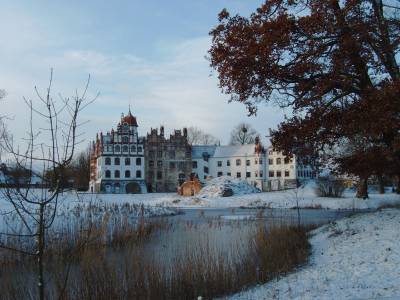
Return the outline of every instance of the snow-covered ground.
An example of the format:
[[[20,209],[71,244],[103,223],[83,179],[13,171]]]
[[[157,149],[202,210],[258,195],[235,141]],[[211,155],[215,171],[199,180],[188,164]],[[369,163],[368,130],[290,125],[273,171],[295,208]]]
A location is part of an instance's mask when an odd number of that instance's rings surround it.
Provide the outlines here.
[[[316,197],[312,183],[300,188],[290,190],[271,192],[259,192],[251,186],[236,185],[233,189],[235,194],[230,197],[224,197],[220,196],[221,186],[220,184],[208,187],[201,194],[190,197],[179,196],[175,193],[124,194],[102,194],[80,193],[65,193],[61,198],[63,203],[70,209],[77,205],[86,205],[89,203],[97,203],[100,205],[109,205],[113,204],[122,205],[126,203],[133,205],[139,205],[143,204],[147,209],[153,209],[163,215],[161,207],[166,208],[170,207],[181,208],[222,208],[241,207],[256,208],[260,207],[271,208],[293,208],[297,207],[297,202],[300,208],[343,209],[375,209],[387,205],[400,205],[400,195],[389,192],[383,195],[370,191],[370,198],[365,200],[356,198],[354,191],[348,190],[344,193],[344,197],[338,198]],[[0,211],[6,204],[0,192]],[[166,210],[165,214],[170,214]]]
[[[260,299],[400,299],[400,230],[400,209],[384,209],[376,212],[357,215],[328,224],[313,231],[310,241],[312,245],[312,253],[309,263],[305,266],[287,276],[230,297],[231,300]]]
[[[208,181],[206,184],[201,190],[197,197],[202,198],[212,198],[224,196],[223,195],[225,191],[230,191],[236,196],[248,194],[259,193],[260,191],[259,189],[251,185],[247,181],[227,176],[223,176],[215,178]]]

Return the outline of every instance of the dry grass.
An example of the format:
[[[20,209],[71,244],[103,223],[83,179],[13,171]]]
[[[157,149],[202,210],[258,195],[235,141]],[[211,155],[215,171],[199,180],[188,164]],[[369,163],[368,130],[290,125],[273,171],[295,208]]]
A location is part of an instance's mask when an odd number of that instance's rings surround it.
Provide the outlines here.
[[[201,295],[205,300],[234,293],[256,284],[265,282],[288,272],[307,261],[310,248],[307,238],[307,228],[269,224],[267,228],[260,220],[246,243],[246,253],[241,253],[233,249],[229,249],[230,255],[223,255],[215,252],[209,240],[203,242],[176,255],[170,264],[159,264],[144,246],[155,234],[175,229],[172,225],[164,222],[146,222],[142,220],[133,226],[127,219],[114,223],[111,232],[109,225],[111,221],[109,216],[105,216],[101,221],[78,232],[54,241],[53,245],[48,250],[47,273],[48,283],[47,298],[55,299],[195,299]],[[33,275],[33,264],[27,259],[21,259],[11,264],[3,263],[0,273],[0,287],[2,299],[35,299],[35,288]],[[188,223],[185,228],[195,235],[199,235],[203,229],[192,223]],[[224,225],[218,220],[207,225],[217,230]],[[25,275],[16,276],[15,270]]]

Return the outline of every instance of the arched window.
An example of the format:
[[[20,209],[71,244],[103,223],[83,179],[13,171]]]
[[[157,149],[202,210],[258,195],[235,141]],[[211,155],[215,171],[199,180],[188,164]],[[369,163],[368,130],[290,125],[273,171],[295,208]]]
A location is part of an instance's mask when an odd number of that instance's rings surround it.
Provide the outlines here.
[[[110,157],[106,157],[105,160],[105,165],[111,165],[111,158]]]
[[[116,157],[114,160],[114,164],[116,165],[120,165],[120,158]]]
[[[129,149],[127,145],[124,145],[123,148],[123,152],[128,152],[128,148]]]
[[[131,152],[136,152],[136,146],[132,145],[134,146],[131,146]]]
[[[120,178],[120,171],[119,170],[115,170],[114,175],[115,178]]]
[[[130,176],[130,172],[131,171],[127,170],[125,172],[125,178],[130,178],[131,174]]]
[[[115,152],[120,152],[121,150],[119,145],[116,145],[115,148]]]
[[[106,170],[105,172],[105,176],[106,178],[110,178],[111,176],[111,171],[110,170]]]
[[[123,144],[124,143],[128,143],[129,141],[129,137],[127,136],[123,136],[122,139]]]

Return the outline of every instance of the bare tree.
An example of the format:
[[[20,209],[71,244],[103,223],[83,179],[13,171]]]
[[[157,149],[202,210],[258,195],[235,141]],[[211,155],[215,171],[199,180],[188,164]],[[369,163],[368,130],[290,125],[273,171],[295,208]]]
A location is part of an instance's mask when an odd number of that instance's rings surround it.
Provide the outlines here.
[[[220,143],[219,139],[214,136],[210,134],[206,133],[199,128],[197,127],[189,127],[188,130],[188,143],[191,145],[215,145],[220,144]]]
[[[1,161],[1,157],[3,146],[2,148],[2,143],[8,134],[8,133],[4,120],[7,117],[4,115],[0,114],[0,163]],[[4,99],[6,96],[6,92],[4,89],[0,89],[0,100]]]
[[[255,142],[255,138],[260,135],[250,124],[246,123],[240,123],[231,131],[231,135],[230,144],[233,145],[238,145],[251,144]]]
[[[31,99],[23,98],[29,110],[29,124],[28,137],[23,141],[27,143],[25,151],[21,151],[12,138],[5,138],[3,148],[14,160],[17,167],[29,173],[28,180],[22,187],[18,182],[8,183],[2,191],[5,199],[9,204],[23,227],[22,232],[15,233],[9,231],[0,233],[0,237],[16,237],[33,240],[34,243],[22,243],[16,246],[10,246],[4,243],[4,239],[0,239],[0,248],[16,252],[34,257],[37,266],[38,298],[42,300],[45,296],[44,261],[46,251],[47,233],[54,223],[58,206],[61,199],[60,194],[62,190],[60,184],[63,180],[64,171],[72,161],[77,145],[82,142],[78,130],[83,123],[78,123],[78,116],[85,107],[94,101],[97,96],[91,100],[87,100],[87,94],[90,81],[89,77],[81,94],[76,90],[74,96],[67,98],[60,95],[57,102],[52,96],[53,70],[50,71],[49,85],[43,94],[35,86],[35,91],[37,98],[35,102]],[[45,181],[40,189],[35,189],[29,184],[33,176],[40,176]],[[45,123],[40,129],[36,123],[40,118]],[[54,178],[46,179],[44,175],[50,171]]]

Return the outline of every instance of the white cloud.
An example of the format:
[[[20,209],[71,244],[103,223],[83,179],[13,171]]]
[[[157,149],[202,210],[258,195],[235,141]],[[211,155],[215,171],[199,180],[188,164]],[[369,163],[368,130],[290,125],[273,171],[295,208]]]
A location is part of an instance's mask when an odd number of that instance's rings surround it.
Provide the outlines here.
[[[5,110],[16,117],[11,128],[18,136],[24,132],[23,114],[19,115],[22,96],[33,95],[33,84],[46,87],[49,67],[55,67],[55,82],[54,91],[60,91],[65,95],[73,93],[76,87],[82,87],[88,73],[92,75],[91,95],[99,90],[101,94],[100,98],[82,115],[83,119],[92,119],[87,128],[85,138],[88,140],[93,139],[97,131],[107,131],[117,123],[121,112],[126,112],[130,103],[138,119],[141,133],[145,134],[149,130],[162,124],[169,130],[186,126],[197,126],[217,136],[224,142],[228,142],[230,130],[239,122],[247,121],[264,135],[268,127],[273,127],[282,119],[282,113],[276,109],[261,109],[258,118],[248,118],[244,106],[236,103],[227,104],[228,96],[222,95],[217,87],[217,77],[209,75],[211,71],[205,58],[210,42],[208,36],[186,40],[170,45],[164,45],[164,56],[156,61],[149,61],[130,53],[120,55],[104,53],[91,49],[67,49],[55,54],[31,56],[31,61],[18,69],[9,66],[0,76],[0,81],[8,92],[8,99]]]

